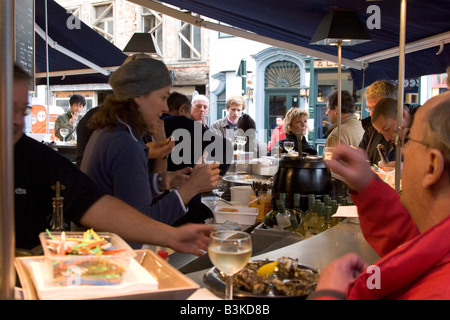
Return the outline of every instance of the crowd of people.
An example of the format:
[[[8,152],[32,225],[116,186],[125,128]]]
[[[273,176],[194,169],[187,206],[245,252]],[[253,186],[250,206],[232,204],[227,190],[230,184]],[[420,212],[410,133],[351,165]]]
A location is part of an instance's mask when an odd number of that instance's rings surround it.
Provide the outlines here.
[[[15,231],[17,248],[32,250],[39,245],[39,234],[51,225],[53,186],[58,182],[64,186],[64,218],[76,228],[90,228],[117,233],[137,249],[144,244],[160,245],[177,251],[201,255],[207,247],[209,234],[215,227],[202,223],[211,213],[202,209],[201,194],[213,189],[232,164],[234,150],[228,134],[247,136],[245,151],[254,153],[258,157],[281,150],[285,141],[291,141],[298,153],[317,155],[317,149],[307,141],[309,113],[302,108],[290,108],[284,117],[279,117],[268,146],[258,140],[255,121],[245,112],[246,104],[242,97],[232,97],[226,101],[226,115],[208,126],[207,119],[209,101],[206,96],[197,94],[190,101],[183,93],[171,92],[172,78],[164,62],[145,56],[128,59],[108,79],[114,92],[98,107],[78,120],[85,102],[83,97],[74,95],[67,113],[58,118],[55,130],[68,125],[71,134],[78,132],[79,157],[76,166],[58,153],[24,134],[24,117],[28,112],[28,90],[31,77],[15,64],[14,69],[14,133]],[[361,121],[355,116],[355,103],[349,92],[342,91],[341,125],[338,129],[337,93],[333,92],[327,99],[327,114],[332,124],[328,130],[326,147],[334,147],[332,158],[325,162],[330,170],[344,181],[357,208],[364,237],[382,258],[376,264],[381,270],[384,284],[380,290],[367,289],[367,264],[354,254],[349,254],[333,262],[322,271],[316,290],[309,298],[314,299],[422,299],[449,298],[450,248],[446,240],[450,231],[450,215],[448,211],[450,193],[450,91],[433,97],[420,107],[404,106],[400,130],[397,121],[396,88],[388,81],[378,81],[366,88],[365,101],[371,116]],[[381,144],[386,151],[387,161],[393,161],[395,148],[402,148],[402,195],[379,180],[370,167],[383,161],[377,148]]]

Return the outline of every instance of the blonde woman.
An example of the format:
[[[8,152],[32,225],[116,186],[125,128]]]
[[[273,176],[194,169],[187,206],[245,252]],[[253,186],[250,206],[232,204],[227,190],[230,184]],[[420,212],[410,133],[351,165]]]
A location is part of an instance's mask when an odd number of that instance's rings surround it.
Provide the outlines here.
[[[294,142],[294,150],[300,153],[301,152],[313,155],[317,155],[317,150],[307,142],[306,138],[307,128],[308,128],[307,121],[309,117],[309,113],[305,110],[297,107],[293,107],[286,114],[284,122],[284,131],[287,137],[279,142],[279,147],[284,148],[283,146],[285,141],[290,141]],[[299,146],[301,146],[301,150],[299,150]],[[285,149],[284,152],[288,152]]]

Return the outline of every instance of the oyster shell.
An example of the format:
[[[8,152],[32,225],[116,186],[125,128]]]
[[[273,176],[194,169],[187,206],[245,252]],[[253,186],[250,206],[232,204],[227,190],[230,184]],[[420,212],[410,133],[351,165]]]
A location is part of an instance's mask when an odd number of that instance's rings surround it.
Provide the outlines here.
[[[262,277],[257,274],[258,269],[265,264],[272,262],[269,259],[249,262],[246,267],[233,276],[233,286],[238,289],[248,292],[254,295],[291,296],[301,296],[308,295],[313,292],[316,286],[319,276],[318,272],[298,263],[298,259],[294,259],[287,257],[282,257],[277,259],[278,263],[272,276]]]

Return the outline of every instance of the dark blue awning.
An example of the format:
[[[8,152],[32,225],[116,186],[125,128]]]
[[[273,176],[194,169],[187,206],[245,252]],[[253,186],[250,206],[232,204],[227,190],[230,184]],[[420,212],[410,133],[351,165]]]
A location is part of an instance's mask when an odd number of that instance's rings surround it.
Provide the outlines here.
[[[336,47],[318,46],[308,44],[323,17],[334,8],[353,10],[364,23],[374,13],[366,9],[371,5],[376,5],[380,10],[381,29],[368,29],[372,41],[351,47],[343,47],[342,54],[343,58],[350,59],[360,62],[365,56],[379,53],[384,50],[398,47],[399,43],[400,21],[400,0],[374,1],[352,0],[241,0],[164,0],[164,2],[219,21],[263,36],[337,56],[337,51]],[[433,47],[406,54],[405,73],[405,78],[413,78],[425,75],[445,72],[446,66],[450,65],[450,44],[443,45],[442,52],[436,55],[439,50],[440,38],[446,38],[445,42],[450,42],[450,2],[446,0],[427,1],[423,0],[407,1],[406,44],[414,42],[422,42],[427,38],[436,36],[438,40],[432,39]],[[379,79],[398,80],[398,56],[370,63],[365,72],[365,86]],[[351,69],[357,88],[361,87],[363,75],[363,71]],[[152,6],[152,1],[130,1],[144,5]]]
[[[66,49],[89,62],[106,70],[120,66],[127,57],[122,51],[88,26],[79,20],[79,29],[78,25],[67,23],[71,15],[66,10],[53,0],[47,0],[48,5],[47,12],[48,34],[49,38],[65,49]],[[107,83],[109,76],[95,71],[85,64],[78,61],[69,55],[63,53],[49,46],[49,72],[58,72],[59,75],[50,77],[50,84],[54,85],[90,83]],[[39,30],[35,31],[35,73],[46,73],[47,69],[46,64],[46,41],[39,34]],[[40,29],[45,33],[46,28],[45,9],[45,0],[35,0],[35,17],[36,29]],[[36,84],[46,84],[46,78],[36,78]],[[77,71],[84,70],[80,76]]]

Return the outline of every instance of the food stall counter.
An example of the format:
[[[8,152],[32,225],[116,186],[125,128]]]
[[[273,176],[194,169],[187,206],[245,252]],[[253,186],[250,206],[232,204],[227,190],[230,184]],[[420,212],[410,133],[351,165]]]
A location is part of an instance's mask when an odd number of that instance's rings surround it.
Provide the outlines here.
[[[275,260],[281,257],[289,257],[294,259],[298,259],[299,263],[307,265],[320,270],[327,266],[333,260],[351,252],[357,253],[365,261],[370,265],[379,260],[379,256],[370,246],[365,239],[361,231],[359,224],[349,223],[348,221],[344,221],[328,230],[312,237],[278,249],[258,255],[252,256],[251,260],[265,260],[263,259]],[[206,287],[203,278],[208,269],[206,269],[186,274],[186,275],[202,287]]]

